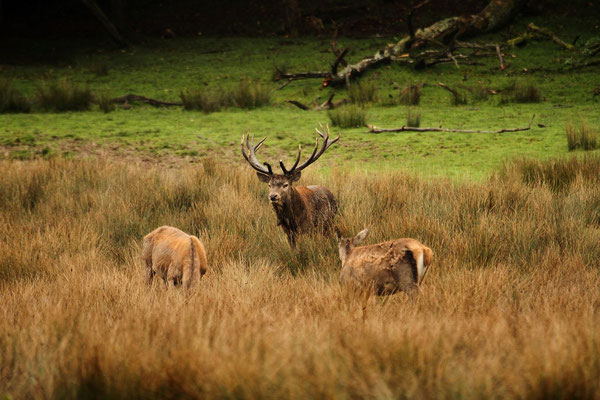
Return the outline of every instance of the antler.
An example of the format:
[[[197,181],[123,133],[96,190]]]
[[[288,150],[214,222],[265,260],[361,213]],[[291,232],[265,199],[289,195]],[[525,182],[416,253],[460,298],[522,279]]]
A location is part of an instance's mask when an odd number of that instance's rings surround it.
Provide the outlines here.
[[[254,144],[254,134],[250,140],[250,135],[248,131],[245,137],[245,146],[244,143],[244,136],[242,136],[241,146],[241,150],[242,154],[246,160],[256,171],[269,175],[273,175],[271,165],[265,162],[262,166],[256,157],[255,153],[262,145],[266,139],[266,137],[259,141],[255,147]],[[248,150],[248,154],[246,154],[244,146]]]
[[[300,171],[307,167],[314,162],[333,144],[339,140],[340,135],[336,138],[334,140],[330,140],[329,131],[329,127],[330,126],[326,125],[326,135],[323,131],[323,127],[322,124],[319,124],[321,130],[314,128],[318,134],[323,140],[321,148],[319,150],[319,137],[316,138],[315,146],[311,155],[304,163],[299,166],[298,165],[301,155],[301,146],[299,146],[298,154],[295,162],[291,169],[289,170],[286,169],[282,161],[280,159],[280,166],[282,170],[285,175],[291,175],[295,170]]]

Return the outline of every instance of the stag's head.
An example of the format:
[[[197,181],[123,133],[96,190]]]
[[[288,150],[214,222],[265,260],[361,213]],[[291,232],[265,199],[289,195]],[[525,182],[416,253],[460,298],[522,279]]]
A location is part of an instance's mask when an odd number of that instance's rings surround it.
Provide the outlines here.
[[[357,234],[354,238],[346,238],[342,237],[338,238],[338,247],[340,259],[343,265],[347,256],[351,252],[353,248],[359,245],[367,236],[369,232],[369,229],[364,229]]]
[[[319,136],[317,136],[315,146],[309,158],[302,164],[298,166],[301,156],[301,146],[299,146],[297,156],[295,162],[289,170],[285,166],[282,160],[278,161],[283,174],[278,174],[274,173],[270,164],[266,162],[261,164],[258,160],[255,153],[259,150],[266,138],[264,138],[254,145],[254,138],[248,133],[242,138],[241,147],[242,154],[248,163],[257,171],[257,175],[260,181],[269,184],[269,199],[272,204],[278,206],[284,204],[289,200],[292,184],[300,179],[302,170],[314,162],[334,143],[339,140],[340,136],[332,140],[329,135],[329,126],[327,125],[324,133],[322,124],[319,129],[315,129]],[[319,137],[323,139],[322,145],[319,148]]]

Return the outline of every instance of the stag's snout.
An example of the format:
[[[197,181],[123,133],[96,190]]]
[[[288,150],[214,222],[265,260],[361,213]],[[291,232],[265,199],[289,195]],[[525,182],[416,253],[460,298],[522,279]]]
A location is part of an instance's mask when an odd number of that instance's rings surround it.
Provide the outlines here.
[[[269,199],[271,202],[272,203],[279,203],[281,198],[280,195],[272,193],[272,194],[269,195]]]

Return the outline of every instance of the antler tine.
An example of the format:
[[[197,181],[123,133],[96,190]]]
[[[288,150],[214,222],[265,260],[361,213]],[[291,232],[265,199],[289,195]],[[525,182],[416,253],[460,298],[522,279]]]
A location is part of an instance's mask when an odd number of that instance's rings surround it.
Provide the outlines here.
[[[244,147],[244,136],[242,136],[241,146],[241,150],[242,154],[246,161],[250,164],[252,168],[259,172],[270,175],[273,175],[272,170],[270,165],[265,162],[263,167],[258,160],[255,153],[262,145],[266,139],[266,137],[259,141],[255,147],[254,144],[254,136],[253,134],[251,140],[249,130],[245,137],[245,145],[246,149]],[[247,155],[245,150],[248,150],[248,154]]]
[[[293,165],[290,170],[287,170],[282,160],[279,161],[281,169],[284,174],[284,175],[288,175],[290,173],[295,170],[299,162],[301,155],[301,144],[300,146],[299,144],[297,157],[294,164]]]
[[[330,126],[326,125],[326,130],[327,134],[322,132],[317,128],[315,128],[316,131],[321,138],[323,138],[323,142],[321,147],[319,150],[319,137],[316,138],[315,148],[314,148],[312,153],[310,157],[301,165],[296,169],[301,170],[305,168],[316,161],[331,145],[339,140],[340,134],[335,140],[330,140],[329,135],[329,127]],[[323,129],[322,123],[320,125],[321,129]]]

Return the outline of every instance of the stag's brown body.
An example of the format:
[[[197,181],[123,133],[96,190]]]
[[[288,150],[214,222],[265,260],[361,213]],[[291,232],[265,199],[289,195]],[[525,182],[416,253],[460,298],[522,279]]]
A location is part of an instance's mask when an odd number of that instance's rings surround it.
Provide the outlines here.
[[[188,288],[195,282],[199,281],[207,270],[207,260],[204,246],[197,237],[188,234],[176,228],[168,226],[163,226],[156,229],[144,237],[142,255],[146,265],[147,281],[150,284],[156,274],[170,285],[182,284],[184,288]]]
[[[367,288],[372,288],[376,294],[381,295],[393,294],[399,291],[404,291],[411,297],[422,281],[433,258],[433,253],[430,248],[425,246],[415,239],[406,238],[383,242],[371,245],[355,247],[366,236],[366,232],[362,231],[353,239],[342,239],[339,244],[340,257],[342,261],[342,269],[340,275],[340,281],[344,284],[352,284]]]
[[[261,164],[256,157],[255,153],[261,146],[265,139],[263,139],[255,146],[248,135],[242,139],[242,154],[248,163],[256,170],[259,180],[269,185],[269,198],[277,217],[277,224],[282,227],[287,236],[290,246],[295,246],[296,235],[314,231],[329,232],[333,226],[338,207],[337,201],[334,196],[327,188],[320,186],[304,186],[292,187],[293,183],[300,179],[302,170],[314,162],[334,143],[340,138],[329,140],[329,127],[326,135],[317,129],[317,132],[323,140],[321,148],[317,147],[319,143],[318,137],[312,155],[302,164],[298,166],[301,154],[300,147],[294,164],[288,171],[281,160],[280,164],[283,174],[274,174],[271,167],[267,162]]]
[[[292,243],[296,234],[300,234],[318,230],[326,232],[332,228],[338,207],[337,201],[334,196],[327,188],[320,186],[299,186],[290,188],[289,198],[288,201],[281,203],[272,203],[274,209],[277,217],[278,222]]]

